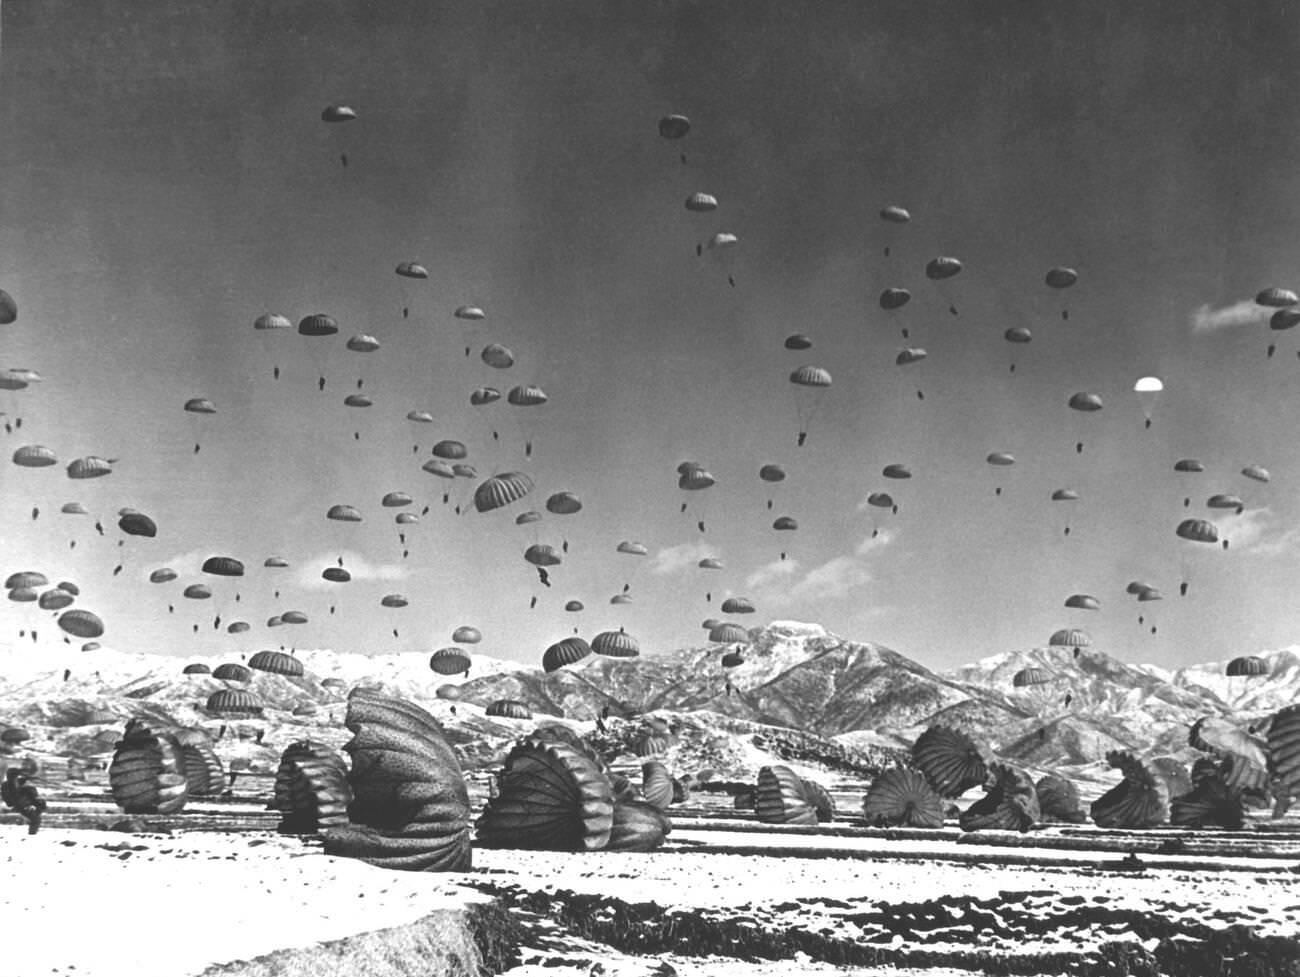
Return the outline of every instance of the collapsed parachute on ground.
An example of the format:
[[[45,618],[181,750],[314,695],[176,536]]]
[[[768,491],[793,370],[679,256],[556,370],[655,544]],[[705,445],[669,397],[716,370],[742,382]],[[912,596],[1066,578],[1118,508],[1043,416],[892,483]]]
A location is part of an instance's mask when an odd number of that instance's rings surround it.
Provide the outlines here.
[[[1042,819],[1034,783],[1025,772],[1006,765],[994,763],[988,769],[992,781],[985,796],[970,806],[960,817],[960,827],[966,831],[988,829],[1029,831]]]
[[[471,867],[470,810],[468,794],[459,763],[437,720],[417,705],[370,689],[356,688],[349,695],[345,724],[354,736],[343,748],[353,758],[348,780],[353,797],[348,809],[351,826],[326,828],[323,832],[325,853],[360,859],[382,868],[421,871],[466,871]]]

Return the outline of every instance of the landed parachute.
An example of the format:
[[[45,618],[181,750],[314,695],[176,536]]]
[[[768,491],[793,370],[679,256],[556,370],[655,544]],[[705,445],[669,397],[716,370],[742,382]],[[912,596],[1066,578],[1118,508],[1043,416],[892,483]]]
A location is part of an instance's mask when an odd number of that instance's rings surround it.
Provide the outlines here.
[[[897,766],[883,772],[869,786],[863,802],[863,812],[868,825],[883,827],[943,828],[944,808],[943,800],[920,772],[901,766]]]
[[[307,739],[291,743],[281,755],[275,778],[273,808],[282,814],[279,832],[295,834],[313,834],[329,828],[344,828],[348,826],[348,807],[353,798],[343,758],[330,746]]]
[[[935,725],[926,730],[914,743],[911,752],[913,762],[941,797],[956,798],[971,787],[983,784],[988,776],[988,767],[980,749],[968,735],[960,730],[942,725]]]
[[[808,801],[802,779],[784,765],[763,766],[759,771],[755,796],[755,809],[758,820],[762,823],[816,825],[818,821],[816,810]]]
[[[364,688],[354,688],[349,695],[345,725],[354,735],[344,748],[353,758],[348,780],[354,797],[347,808],[351,826],[327,828],[323,833],[325,853],[360,859],[382,868],[416,871],[467,871],[471,866],[470,805],[461,767],[436,718],[413,703]]]
[[[1061,821],[1069,823],[1085,823],[1087,815],[1082,808],[1078,790],[1072,782],[1060,776],[1049,773],[1040,778],[1035,785],[1041,816],[1044,821]]]
[[[987,829],[1028,831],[1039,823],[1041,815],[1034,783],[1025,772],[1003,764],[992,764],[989,771],[992,779],[985,796],[977,801],[961,814],[959,821],[962,829],[968,831]]]
[[[128,721],[122,740],[118,742],[109,770],[109,780],[114,802],[127,813],[175,813],[183,808],[188,797],[188,782],[185,775],[185,763],[181,746],[169,732],[155,730],[146,721],[136,718]]]
[[[1109,751],[1105,757],[1111,766],[1122,771],[1124,780],[1093,802],[1090,813],[1095,824],[1101,827],[1134,829],[1155,827],[1167,821],[1169,794],[1165,782],[1132,754],[1121,751]]]

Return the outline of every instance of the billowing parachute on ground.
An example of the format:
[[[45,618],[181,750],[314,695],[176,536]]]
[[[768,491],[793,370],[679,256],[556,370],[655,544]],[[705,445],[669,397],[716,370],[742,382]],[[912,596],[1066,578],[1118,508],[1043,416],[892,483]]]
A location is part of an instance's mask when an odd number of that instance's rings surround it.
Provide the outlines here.
[[[1194,766],[1193,778],[1194,784],[1190,789],[1171,798],[1169,820],[1172,825],[1197,829],[1218,828],[1229,830],[1240,830],[1244,824],[1244,813],[1241,793],[1232,789],[1208,758],[1201,758]]]
[[[283,833],[300,834],[313,834],[332,827],[345,827],[349,824],[347,809],[352,800],[352,790],[347,778],[347,768],[342,757],[329,745],[309,740],[299,740],[289,745],[281,755],[275,778],[273,805],[282,815],[278,830]]]
[[[210,737],[201,729],[182,728],[174,731],[173,735],[182,752],[183,769],[189,797],[200,797],[218,795],[225,787],[225,771],[221,761],[213,749]]]
[[[989,770],[991,781],[985,796],[974,803],[959,816],[960,827],[966,831],[991,829],[1027,832],[1039,823],[1041,815],[1034,783],[1025,772],[1006,765],[994,763]]]
[[[1069,823],[1084,823],[1088,815],[1082,809],[1080,797],[1077,789],[1073,783],[1061,776],[1049,773],[1040,778],[1035,785],[1041,816],[1044,821],[1061,821]]]
[[[326,828],[323,832],[325,853],[357,858],[383,868],[417,871],[467,871],[471,866],[470,809],[468,794],[459,762],[436,719],[415,704],[370,689],[356,688],[349,695],[345,724],[354,735],[344,748],[353,758],[348,780],[353,796],[348,812],[351,826]]]
[[[920,772],[903,766],[897,766],[880,773],[869,787],[863,801],[863,812],[868,826],[887,827],[942,828],[944,818],[944,805],[942,799]]]
[[[526,474],[518,472],[507,472],[490,477],[481,483],[475,491],[474,502],[476,510],[481,513],[503,507],[521,499],[534,489],[532,479]]]
[[[575,636],[571,636],[549,646],[542,655],[542,662],[544,670],[549,673],[566,666],[574,664],[592,654],[592,647],[582,638]]]
[[[1169,794],[1164,781],[1133,755],[1122,751],[1109,751],[1106,757],[1111,766],[1123,771],[1123,780],[1091,804],[1091,818],[1100,827],[1133,829],[1155,827],[1167,821]]]
[[[673,780],[668,770],[660,760],[650,760],[642,763],[642,793],[647,803],[661,811],[666,811],[673,801]]]
[[[1300,705],[1292,705],[1281,710],[1271,718],[1267,735],[1268,771],[1271,776],[1275,798],[1274,817],[1279,817],[1285,814],[1293,799],[1300,797]]]
[[[537,733],[521,740],[511,751],[498,778],[498,792],[489,801],[477,824],[477,843],[486,847],[582,852],[603,849],[608,845],[615,820],[615,803],[610,780],[593,756],[566,738],[546,733],[553,727],[545,727]]]
[[[284,652],[269,650],[263,650],[256,653],[249,658],[248,665],[251,669],[292,677],[303,676],[303,666],[301,661],[295,657]]]
[[[485,710],[486,716],[523,720],[528,720],[532,718],[532,710],[524,703],[516,700],[500,699],[489,703]]]
[[[431,656],[429,665],[430,669],[439,674],[446,675],[455,675],[468,672],[472,663],[469,653],[458,647],[451,646],[437,650]]]
[[[802,779],[784,765],[763,766],[759,771],[755,796],[755,809],[758,820],[763,823],[815,825],[818,821],[816,810],[807,800]]]
[[[188,797],[188,783],[186,778],[184,757],[180,745],[169,732],[156,730],[143,720],[136,718],[127,722],[122,741],[118,742],[109,770],[110,785],[115,803],[127,813],[173,813],[182,809]]]
[[[914,743],[911,751],[912,761],[939,795],[946,798],[958,797],[971,787],[983,784],[988,776],[988,767],[981,750],[964,731],[942,725],[935,725],[926,730]]]

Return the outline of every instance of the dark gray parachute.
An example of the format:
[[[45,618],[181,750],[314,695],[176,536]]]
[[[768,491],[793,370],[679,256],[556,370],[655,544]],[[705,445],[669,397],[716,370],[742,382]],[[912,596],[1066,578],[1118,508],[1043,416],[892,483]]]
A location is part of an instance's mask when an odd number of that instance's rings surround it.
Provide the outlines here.
[[[352,800],[352,792],[347,776],[347,766],[342,756],[325,744],[309,740],[300,740],[291,744],[281,755],[274,786],[274,808],[283,815],[277,830],[290,834],[314,834],[329,828],[349,826],[348,807]]]
[[[383,868],[420,871],[465,871],[471,867],[470,812],[468,793],[459,763],[437,720],[422,708],[410,702],[359,686],[350,692],[345,724],[354,736],[343,748],[353,758],[348,780],[354,797],[347,810],[351,825],[322,831],[326,853],[357,858]]]
[[[1041,813],[1034,783],[1025,772],[1006,765],[992,764],[989,771],[991,780],[986,795],[977,801],[961,814],[958,822],[964,831],[987,829],[1014,830],[1026,833],[1041,822]]]
[[[218,795],[225,787],[225,773],[223,765],[212,746],[211,740],[204,730],[187,728],[174,731],[174,735],[182,751],[188,794],[193,797]]]
[[[1165,781],[1130,753],[1122,751],[1109,751],[1105,757],[1111,766],[1121,770],[1123,774],[1122,781],[1091,804],[1092,819],[1099,827],[1137,829],[1155,827],[1167,821],[1169,794]]]
[[[109,771],[111,791],[115,802],[128,814],[159,813],[168,814],[181,811],[188,797],[188,785],[182,748],[170,731],[155,729],[142,719],[134,718],[127,722],[122,740],[117,743]]]
[[[870,785],[864,798],[863,812],[868,825],[882,827],[942,828],[944,820],[944,801],[920,772],[905,766],[896,766],[881,773]]]
[[[1044,821],[1059,821],[1069,823],[1084,823],[1087,819],[1087,815],[1082,806],[1078,790],[1072,782],[1056,774],[1048,773],[1039,779],[1035,785],[1035,790],[1038,798],[1041,816]]]

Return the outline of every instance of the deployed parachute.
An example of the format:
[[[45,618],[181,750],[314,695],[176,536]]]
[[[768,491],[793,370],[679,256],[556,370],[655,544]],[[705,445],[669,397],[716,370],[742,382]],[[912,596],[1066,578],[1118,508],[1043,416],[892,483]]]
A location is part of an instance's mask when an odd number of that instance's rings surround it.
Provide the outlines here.
[[[532,710],[524,703],[516,700],[500,699],[489,703],[485,710],[485,714],[491,717],[527,720],[532,719]]]
[[[294,677],[303,676],[303,666],[301,661],[292,655],[279,651],[266,650],[257,652],[248,661],[249,668],[270,673]]]
[[[100,638],[104,632],[104,625],[100,618],[89,610],[73,609],[64,612],[58,619],[58,624],[61,629],[73,636],[85,639]]]
[[[548,647],[543,654],[542,661],[544,670],[549,673],[566,666],[574,664],[592,654],[593,649],[585,640],[576,636],[570,636]]]
[[[941,256],[933,259],[927,263],[925,270],[927,278],[936,282],[942,282],[959,274],[963,269],[963,263],[957,258],[945,256]],[[949,311],[953,316],[958,315],[958,311],[954,302],[946,289],[941,287],[941,292],[949,304]]]
[[[1015,688],[1029,687],[1051,683],[1054,679],[1053,675],[1045,669],[1033,667],[1029,667],[1017,671],[1013,677],[1012,683]]]
[[[897,766],[880,773],[869,787],[863,801],[863,814],[869,826],[886,827],[943,828],[944,812],[943,800],[921,773],[903,766]]]
[[[468,653],[461,648],[452,646],[437,650],[431,656],[429,666],[434,672],[444,675],[455,675],[463,673],[467,674],[471,666],[472,661]]]
[[[244,683],[250,682],[253,676],[250,668],[238,663],[228,662],[217,666],[211,673],[214,679]]]
[[[1275,797],[1274,818],[1285,814],[1292,800],[1300,796],[1300,705],[1292,705],[1281,710],[1271,718],[1267,735],[1268,771],[1271,776]]]
[[[456,628],[452,635],[452,641],[461,644],[478,644],[482,639],[482,632],[473,626],[463,625]]]
[[[1256,656],[1241,656],[1231,660],[1226,667],[1225,672],[1227,676],[1253,676],[1266,675],[1270,672],[1266,659]]]
[[[209,736],[202,729],[178,729],[172,733],[182,752],[183,770],[187,785],[188,796],[193,797],[213,796],[221,793],[225,786],[224,767],[213,749]]]
[[[416,704],[361,687],[350,692],[345,723],[354,736],[343,748],[353,759],[348,779],[353,797],[347,809],[351,826],[328,828],[322,832],[327,854],[358,858],[383,868],[419,871],[467,871],[471,866],[470,809],[468,794],[460,765],[437,720]]]
[[[615,631],[607,631],[599,633],[592,639],[591,649],[594,653],[608,657],[625,658],[637,657],[640,653],[639,642],[632,636],[621,630]]]
[[[958,797],[971,787],[983,784],[988,776],[988,767],[980,749],[968,735],[960,730],[942,725],[935,725],[926,730],[914,743],[911,752],[913,762],[940,796],[947,798]]]
[[[1145,418],[1144,427],[1150,429],[1152,422],[1152,414],[1157,398],[1163,390],[1163,383],[1158,377],[1146,376],[1138,379],[1135,383],[1133,389],[1139,400]]]
[[[508,472],[493,476],[480,483],[475,492],[474,499],[475,508],[480,513],[490,511],[513,503],[533,490],[533,480],[525,474],[517,472]]]
[[[823,368],[809,365],[805,365],[791,372],[788,379],[793,386],[799,425],[797,445],[801,446],[806,442],[808,427],[821,404],[824,393],[832,384],[831,374]]]
[[[879,215],[881,219],[887,226],[883,255],[887,258],[892,254],[893,242],[897,232],[893,229],[909,223],[911,219],[910,213],[903,207],[895,205],[887,205],[880,210]]]

